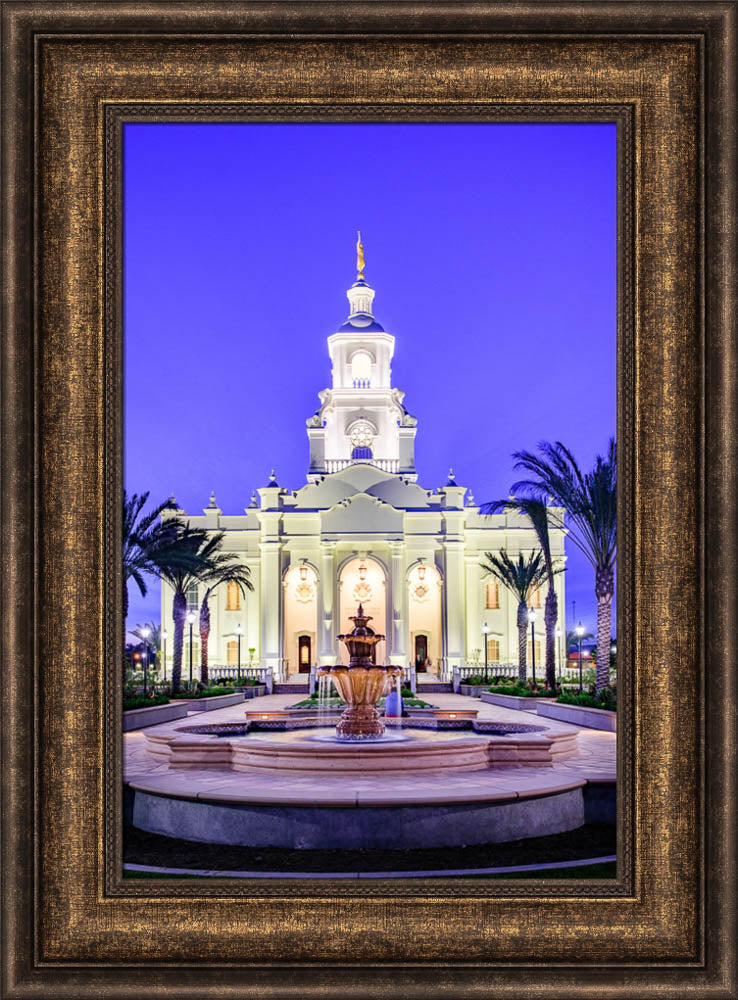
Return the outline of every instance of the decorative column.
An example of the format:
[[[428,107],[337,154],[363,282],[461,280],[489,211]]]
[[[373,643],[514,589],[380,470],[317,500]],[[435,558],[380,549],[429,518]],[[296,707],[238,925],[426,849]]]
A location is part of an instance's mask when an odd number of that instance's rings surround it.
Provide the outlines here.
[[[465,577],[464,554],[465,544],[464,540],[448,539],[443,543],[445,555],[445,583],[444,592],[446,615],[446,633],[447,667],[450,670],[463,664],[465,657]]]
[[[469,652],[476,648],[481,648],[482,660],[484,659],[484,637],[482,633],[483,616],[486,612],[482,610],[483,606],[483,590],[481,581],[482,577],[479,562],[479,553],[465,554],[466,596],[467,627],[466,648]]]
[[[262,533],[260,544],[261,559],[260,588],[261,634],[261,657],[263,665],[270,667],[275,671],[275,676],[281,676],[281,649],[280,634],[281,610],[283,597],[281,583],[280,560],[282,544],[278,533],[279,523],[279,513],[262,513],[261,519]]]
[[[408,657],[407,649],[408,629],[408,594],[405,577],[404,555],[405,545],[403,541],[390,541],[391,557],[392,615],[391,646],[388,659],[397,665],[406,666]]]
[[[337,633],[337,617],[334,612],[335,574],[335,557],[336,543],[332,541],[322,543],[321,548],[320,581],[320,597],[318,611],[318,644],[320,665],[333,665],[336,661],[337,650],[335,633]]]

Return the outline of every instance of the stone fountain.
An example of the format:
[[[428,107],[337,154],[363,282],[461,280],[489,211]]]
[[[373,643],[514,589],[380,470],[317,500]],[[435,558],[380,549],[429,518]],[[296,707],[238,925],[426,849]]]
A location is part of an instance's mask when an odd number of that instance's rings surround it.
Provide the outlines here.
[[[391,690],[396,678],[402,674],[402,667],[376,664],[373,659],[374,646],[386,637],[376,633],[367,623],[373,619],[365,613],[360,603],[356,615],[349,619],[355,624],[351,633],[337,636],[347,646],[349,653],[349,665],[338,664],[318,671],[318,676],[330,677],[347,706],[336,728],[336,734],[339,739],[357,740],[380,737],[385,728],[376,706],[379,700]]]

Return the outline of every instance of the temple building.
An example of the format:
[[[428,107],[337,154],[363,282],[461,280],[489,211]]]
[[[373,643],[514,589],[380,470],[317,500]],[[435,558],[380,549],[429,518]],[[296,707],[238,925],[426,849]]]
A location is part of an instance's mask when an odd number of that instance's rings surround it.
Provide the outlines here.
[[[211,666],[271,666],[279,679],[310,671],[311,666],[332,664],[347,652],[336,636],[351,629],[350,617],[360,601],[373,619],[372,626],[387,638],[377,646],[377,661],[415,667],[448,678],[452,667],[484,662],[484,624],[490,664],[517,662],[516,599],[481,568],[485,553],[506,549],[513,557],[539,547],[530,521],[516,512],[482,516],[470,490],[449,474],[447,482],[432,490],[419,485],[414,452],[418,423],[405,406],[403,392],[393,386],[391,366],[396,338],[374,318],[374,292],[364,277],[363,247],[357,243],[357,279],[348,290],[349,316],[327,340],[333,384],[319,393],[320,407],[307,421],[309,460],[306,484],[293,491],[277,481],[275,473],[254,493],[243,513],[223,513],[213,493],[201,516],[178,511],[192,526],[225,533],[224,550],[237,552],[248,567],[254,590],[242,595],[233,583],[216,588],[210,599],[209,661]],[[187,595],[188,609],[194,611],[193,660],[199,666],[198,620],[200,595],[194,586]],[[541,609],[536,634],[536,663],[543,669],[543,594],[534,594],[531,604]],[[172,590],[162,582],[162,625],[173,635]],[[564,531],[551,529],[552,549],[559,564],[564,562]],[[560,609],[565,608],[564,573],[555,578]],[[186,628],[182,676],[187,674],[189,633]]]

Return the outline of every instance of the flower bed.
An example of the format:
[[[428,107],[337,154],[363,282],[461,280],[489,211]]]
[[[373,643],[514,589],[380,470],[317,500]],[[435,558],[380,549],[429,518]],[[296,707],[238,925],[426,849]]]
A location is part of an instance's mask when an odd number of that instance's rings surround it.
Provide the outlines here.
[[[169,699],[165,694],[157,694],[152,696],[137,695],[125,698],[123,702],[123,710],[125,711],[152,707],[168,703]]]
[[[617,712],[617,701],[615,691],[611,688],[604,688],[599,693],[595,694],[585,692],[579,693],[562,692],[557,700],[559,703],[614,712]]]

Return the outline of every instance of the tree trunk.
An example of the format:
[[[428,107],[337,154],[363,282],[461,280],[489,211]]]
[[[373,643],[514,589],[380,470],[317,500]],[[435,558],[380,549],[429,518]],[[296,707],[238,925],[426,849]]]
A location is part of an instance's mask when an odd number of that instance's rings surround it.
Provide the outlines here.
[[[186,595],[183,591],[177,590],[174,595],[173,606],[174,635],[173,640],[172,692],[174,695],[181,691],[181,680],[183,649],[184,628],[187,611]]]
[[[207,685],[209,677],[208,672],[208,640],[211,627],[208,600],[206,595],[201,605],[199,626],[200,630],[201,646],[200,678],[203,685]]]
[[[527,604],[521,601],[518,605],[517,617],[518,637],[519,653],[518,676],[519,682],[525,685],[527,674],[527,633],[528,625]]]
[[[544,618],[545,630],[545,662],[546,686],[550,691],[556,686],[556,646],[555,633],[558,614],[558,598],[550,582],[545,602]]]
[[[596,692],[609,686],[610,676],[611,619],[612,611],[612,602],[614,591],[614,573],[611,567],[604,570],[597,570],[595,585],[597,604],[597,651],[596,674]]]

